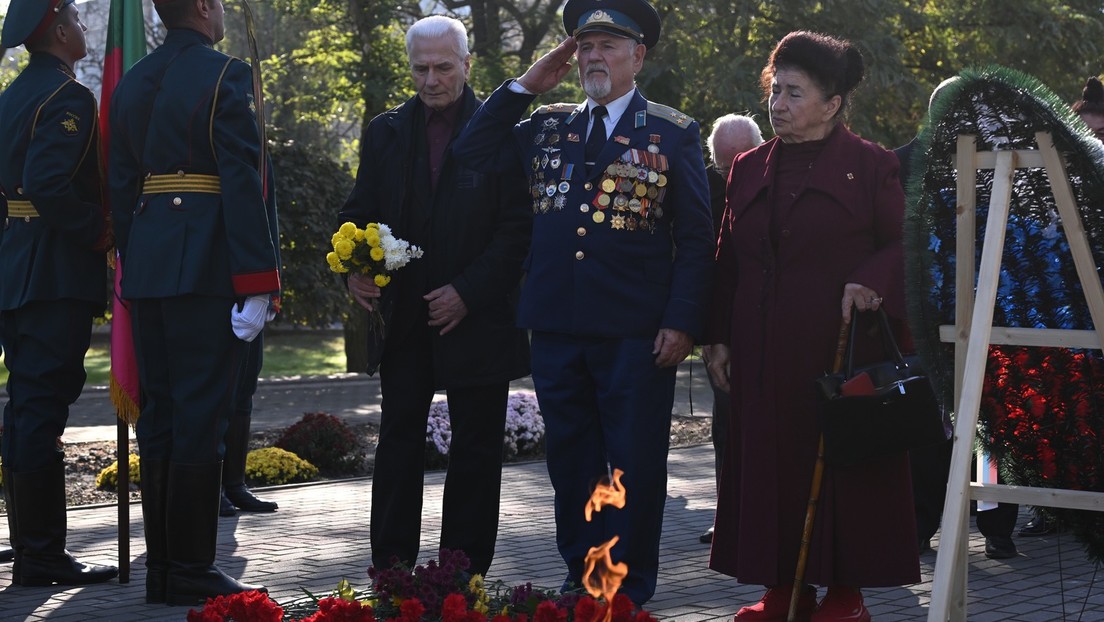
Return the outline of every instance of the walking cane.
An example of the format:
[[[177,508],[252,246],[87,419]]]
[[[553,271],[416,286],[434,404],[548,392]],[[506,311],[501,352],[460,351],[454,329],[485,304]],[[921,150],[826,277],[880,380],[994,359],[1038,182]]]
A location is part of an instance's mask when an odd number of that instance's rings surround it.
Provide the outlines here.
[[[804,579],[817,505],[821,491],[824,467],[824,439],[821,433],[818,443],[817,457],[815,463],[809,500],[803,530],[787,618],[787,622],[795,622],[799,600],[804,587]],[[841,323],[832,373],[837,373],[841,370],[847,345],[850,325],[845,321]]]

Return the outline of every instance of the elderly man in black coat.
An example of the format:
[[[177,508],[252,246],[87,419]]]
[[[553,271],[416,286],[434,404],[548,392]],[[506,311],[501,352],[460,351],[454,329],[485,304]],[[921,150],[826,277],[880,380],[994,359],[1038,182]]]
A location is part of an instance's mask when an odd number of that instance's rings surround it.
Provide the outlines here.
[[[397,560],[412,565],[418,555],[427,418],[434,391],[446,389],[452,433],[444,495],[440,547],[462,551],[471,559],[470,573],[486,574],[492,560],[497,534],[504,429],[509,381],[529,374],[528,336],[515,324],[515,298],[530,240],[531,217],[524,178],[481,174],[452,156],[451,144],[480,104],[466,83],[470,69],[466,30],[459,20],[433,15],[417,22],[407,32],[406,45],[417,96],[372,120],[364,131],[356,186],[339,216],[361,227],[372,221],[389,225],[396,236],[424,249],[424,256],[403,267],[381,291],[368,276],[350,275],[347,288],[365,309],[381,308],[387,321],[381,361],[382,420],[373,478],[371,520],[372,563],[380,569]]]

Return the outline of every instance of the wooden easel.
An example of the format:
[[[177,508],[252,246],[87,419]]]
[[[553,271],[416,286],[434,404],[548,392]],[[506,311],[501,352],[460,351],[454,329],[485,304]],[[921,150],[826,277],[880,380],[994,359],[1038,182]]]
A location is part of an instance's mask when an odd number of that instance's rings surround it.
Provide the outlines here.
[[[940,326],[941,341],[955,344],[955,396],[957,417],[948,489],[943,513],[941,543],[934,574],[928,622],[965,622],[968,563],[968,500],[1000,501],[1048,507],[1104,511],[1104,493],[970,483],[970,465],[988,353],[989,344],[1096,349],[1104,348],[1104,293],[1061,157],[1049,132],[1037,132],[1037,149],[976,152],[974,136],[958,136],[957,147],[956,315],[954,326]],[[1045,168],[1095,330],[1028,329],[992,326],[993,314],[1009,213],[1012,182],[1017,168]],[[976,181],[978,169],[995,170],[975,294]]]

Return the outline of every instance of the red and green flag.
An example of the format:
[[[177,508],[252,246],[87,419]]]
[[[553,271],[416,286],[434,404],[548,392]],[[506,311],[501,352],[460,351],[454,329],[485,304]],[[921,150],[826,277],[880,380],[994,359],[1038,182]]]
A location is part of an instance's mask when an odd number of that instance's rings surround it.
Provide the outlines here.
[[[145,24],[142,0],[111,0],[103,69],[103,76],[100,104],[101,143],[103,150],[103,162],[107,164],[110,143],[109,114],[112,93],[126,70],[146,54]],[[122,263],[117,256],[112,307],[110,392],[119,417],[129,423],[135,423],[140,412],[140,397],[137,367],[132,338],[129,305],[121,296]]]

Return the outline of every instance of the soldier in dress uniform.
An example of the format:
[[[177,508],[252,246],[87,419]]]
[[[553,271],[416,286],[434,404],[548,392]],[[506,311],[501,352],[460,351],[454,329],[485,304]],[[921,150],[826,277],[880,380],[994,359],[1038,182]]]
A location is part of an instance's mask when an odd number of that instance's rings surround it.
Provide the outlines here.
[[[516,80],[510,80],[488,98],[459,139],[454,153],[477,169],[523,172],[529,177],[534,226],[518,321],[532,331],[532,376],[546,425],[548,470],[555,489],[558,548],[569,569],[565,584],[580,585],[587,550],[619,535],[612,558],[629,566],[622,590],[639,606],[655,593],[666,482],[666,466],[676,367],[688,354],[702,327],[715,248],[698,122],[675,110],[646,100],[635,88],[634,75],[641,69],[646,51],[658,41],[661,20],[646,0],[569,0],[562,14],[568,38]],[[583,508],[596,481],[612,469],[621,469],[628,502],[624,509],[606,509],[586,523]],[[552,89],[569,72],[574,53],[587,99],[583,104],[546,104],[518,123],[535,96]]]
[[[15,552],[12,584],[28,586],[89,584],[108,580],[118,575],[116,567],[81,563],[66,551],[66,503],[63,454],[60,442],[72,403],[78,398],[86,378],[83,361],[90,342],[93,317],[102,313],[106,303],[106,255],[110,229],[105,218],[95,96],[75,79],[72,65],[87,54],[84,29],[72,0],[11,0],[0,38],[3,49],[23,44],[30,53],[29,64],[0,96],[0,190],[7,204],[0,241],[0,325],[9,373],[2,439],[3,484],[11,539]]]
[[[221,0],[155,0],[154,7],[169,30],[164,43],[125,73],[112,98],[109,186],[116,237],[123,261],[122,296],[131,302],[135,346],[144,404],[135,430],[141,454],[142,504],[147,552],[146,601],[174,605],[200,605],[208,598],[257,588],[224,574],[215,564],[224,436],[234,404],[245,349],[273,316],[280,289],[276,211],[270,196],[273,182],[261,146],[249,65],[212,49],[225,33]]]

